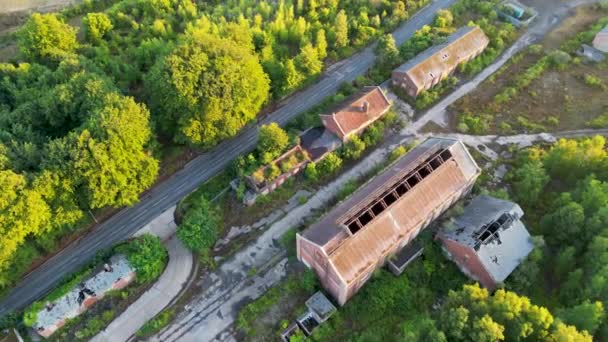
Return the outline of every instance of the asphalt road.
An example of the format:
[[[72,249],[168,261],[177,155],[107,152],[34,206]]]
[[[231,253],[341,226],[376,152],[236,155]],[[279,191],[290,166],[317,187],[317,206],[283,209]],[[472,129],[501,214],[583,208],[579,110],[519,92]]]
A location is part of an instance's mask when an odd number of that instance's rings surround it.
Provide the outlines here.
[[[164,211],[172,206],[207,180],[230,164],[234,158],[253,149],[258,137],[257,126],[251,126],[232,139],[219,144],[213,151],[199,156],[167,180],[159,184],[141,198],[140,202],[132,207],[124,209],[97,227],[94,231],[73,243],[24,278],[18,285],[0,304],[0,315],[23,307],[43,296],[56,286],[63,276],[74,271],[88,261],[99,251],[126,239]],[[284,101],[278,109],[262,120],[260,124],[275,122],[284,125],[297,116],[318,104],[327,97],[335,94],[342,82],[351,81],[363,74],[374,64],[376,57],[371,46],[331,67],[318,82]],[[457,0],[435,0],[392,33],[398,46],[411,37],[415,31],[432,21],[437,10],[448,7]]]

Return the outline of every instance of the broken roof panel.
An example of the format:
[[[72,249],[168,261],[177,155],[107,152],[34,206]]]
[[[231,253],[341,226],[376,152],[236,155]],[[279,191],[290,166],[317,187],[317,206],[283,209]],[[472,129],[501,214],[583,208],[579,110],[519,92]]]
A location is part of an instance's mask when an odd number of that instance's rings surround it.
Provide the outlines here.
[[[441,236],[475,250],[480,260],[495,282],[501,282],[524,260],[534,247],[529,234],[520,219],[523,215],[522,209],[515,203],[485,195],[481,195],[472,200],[467,206],[463,214],[454,220],[454,225],[448,229],[442,231]]]
[[[352,95],[333,108],[328,115],[320,115],[322,122],[327,129],[343,140],[349,135],[357,132],[363,129],[386,113],[390,107],[390,103],[379,86],[367,86],[358,92]]]
[[[90,304],[92,297],[96,300],[102,298],[107,291],[124,287],[135,279],[135,271],[129,264],[125,256],[121,255],[112,257],[109,264],[111,271],[107,271],[103,269],[79,285],[74,288],[64,296],[52,302],[50,308],[43,308],[37,315],[37,320],[34,326],[41,335],[47,337],[64,324],[66,320],[76,317],[86,310]]]

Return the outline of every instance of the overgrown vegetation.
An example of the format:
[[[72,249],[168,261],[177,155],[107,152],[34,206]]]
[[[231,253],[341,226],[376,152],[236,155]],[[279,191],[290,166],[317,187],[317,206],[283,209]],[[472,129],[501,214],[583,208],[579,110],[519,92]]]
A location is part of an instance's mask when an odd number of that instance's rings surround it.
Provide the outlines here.
[[[487,85],[483,84],[474,92],[458,101],[451,109],[454,115],[453,126],[460,131],[475,134],[488,134],[492,133],[511,134],[518,132],[534,133],[558,130],[581,128],[585,126],[602,127],[602,116],[606,102],[601,93],[605,91],[606,86],[602,80],[606,74],[602,64],[590,63],[583,63],[583,59],[574,53],[583,43],[590,44],[595,34],[608,23],[608,17],[599,17],[607,11],[599,7],[582,7],[574,16],[583,23],[577,28],[580,32],[570,29],[565,36],[558,33],[550,33],[543,45],[537,44],[513,57],[513,61],[508,63],[490,78]],[[566,22],[556,32],[568,29]]]
[[[157,333],[170,323],[173,318],[175,314],[175,310],[169,309],[163,311],[151,320],[147,322],[136,332],[136,336],[140,338],[145,338],[150,337]]]
[[[107,261],[114,254],[124,254],[136,272],[136,286],[132,286],[119,292],[113,291],[108,292],[103,300],[92,308],[93,313],[85,313],[87,318],[85,323],[81,315],[71,320],[69,324],[53,335],[53,338],[64,339],[69,335],[79,340],[85,340],[97,334],[114,319],[117,311],[106,309],[106,302],[124,301],[129,298],[133,300],[132,295],[138,296],[150,283],[160,276],[167,263],[167,252],[158,237],[146,234],[128,242],[99,253],[94,260],[80,270],[68,276],[50,293],[42,299],[35,302],[26,308],[21,316],[21,320],[26,327],[32,327],[36,323],[38,312],[43,309],[45,303],[56,301],[71,291],[79,284],[92,275],[94,270],[103,262]],[[12,320],[13,326],[17,326],[18,322]],[[116,308],[115,302],[110,307]],[[13,315],[18,317],[21,315]]]
[[[33,260],[57,248],[61,239],[88,223],[87,210],[123,207],[136,202],[140,193],[152,185],[159,170],[160,145],[185,144],[209,148],[221,140],[232,136],[257,116],[262,106],[287,95],[314,80],[324,67],[324,61],[331,63],[361,48],[386,31],[393,29],[428,1],[424,0],[405,2],[397,0],[374,3],[367,1],[263,1],[193,2],[189,0],[137,1],[101,0],[84,2],[61,13],[35,14],[17,33],[20,55],[13,64],[0,64],[0,183],[5,191],[0,210],[2,233],[0,257],[0,292],[9,289],[28,268]],[[82,36],[67,21],[82,15]]]

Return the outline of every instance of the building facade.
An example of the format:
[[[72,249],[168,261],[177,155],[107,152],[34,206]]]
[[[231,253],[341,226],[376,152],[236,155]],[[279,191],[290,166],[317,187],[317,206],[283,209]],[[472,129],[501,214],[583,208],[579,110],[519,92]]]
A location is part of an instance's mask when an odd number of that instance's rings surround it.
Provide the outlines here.
[[[477,26],[466,26],[459,29],[447,38],[445,43],[431,47],[419,54],[414,58],[399,67],[392,72],[391,78],[393,86],[403,89],[407,95],[415,98],[422,92],[436,85],[441,81],[453,73],[457,66],[467,62],[481,54],[488,44],[489,40],[483,31]]]
[[[358,291],[369,278],[374,270],[382,266],[388,258],[405,246],[424,228],[470,190],[481,171],[463,144],[459,140],[431,138],[420,144],[358,190],[332,210],[319,221],[298,235],[296,239],[298,259],[314,270],[325,289],[342,305]]]
[[[443,243],[444,250],[450,259],[455,262],[462,272],[488,289],[492,291],[509,276],[518,265],[524,260],[534,247],[529,234],[521,220],[523,213],[522,209],[516,203],[483,195],[475,198],[465,209],[464,214],[457,218],[443,229],[437,236]]]

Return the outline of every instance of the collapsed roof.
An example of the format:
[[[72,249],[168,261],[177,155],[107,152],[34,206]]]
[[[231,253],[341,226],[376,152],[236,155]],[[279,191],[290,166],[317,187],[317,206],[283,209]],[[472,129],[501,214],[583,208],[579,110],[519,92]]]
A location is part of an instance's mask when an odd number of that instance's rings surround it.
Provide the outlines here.
[[[478,256],[485,269],[497,283],[504,281],[508,276],[534,248],[528,232],[520,219],[523,215],[522,209],[515,203],[485,195],[481,195],[472,200],[467,206],[463,214],[455,219],[452,226],[443,230],[441,236],[465,246],[472,248]]]

